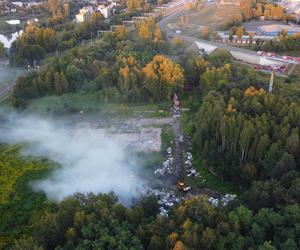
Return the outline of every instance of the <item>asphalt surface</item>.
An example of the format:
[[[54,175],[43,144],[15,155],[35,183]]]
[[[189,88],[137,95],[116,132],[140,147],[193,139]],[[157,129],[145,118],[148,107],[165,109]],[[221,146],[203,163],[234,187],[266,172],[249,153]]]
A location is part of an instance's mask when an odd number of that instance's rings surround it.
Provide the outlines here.
[[[168,27],[168,23],[173,19],[179,19],[182,14],[183,14],[185,10],[184,7],[182,7],[171,14],[163,18],[159,23],[161,28],[165,33],[168,37],[179,37],[183,40],[194,43],[197,42],[201,42],[221,48],[228,50],[241,52],[249,54],[257,55],[258,54],[254,51],[244,49],[235,47],[233,47],[219,43],[217,43],[201,39],[195,37],[182,34],[178,34],[174,31],[172,30]]]
[[[230,46],[220,43],[213,42],[201,39],[191,36],[186,35],[181,33],[179,34],[174,31],[168,27],[168,23],[170,23],[170,21],[175,19],[179,20],[180,16],[184,13],[185,9],[184,6],[182,6],[163,18],[159,23],[161,28],[165,33],[168,37],[178,37],[182,39],[183,40],[193,43],[197,42],[201,42],[206,44],[215,46],[218,48],[225,49],[229,51],[234,51],[251,55],[259,56],[256,51]],[[275,60],[277,60],[283,62],[290,63],[290,61],[285,60],[280,57],[273,57],[265,56],[266,59]]]

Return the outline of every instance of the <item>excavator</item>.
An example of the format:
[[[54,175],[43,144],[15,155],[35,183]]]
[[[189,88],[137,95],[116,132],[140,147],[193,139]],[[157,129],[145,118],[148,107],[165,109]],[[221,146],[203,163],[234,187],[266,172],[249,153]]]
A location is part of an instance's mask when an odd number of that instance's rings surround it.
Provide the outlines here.
[[[189,191],[191,188],[192,187],[186,186],[185,187],[185,183],[182,181],[177,181],[177,184],[176,184],[178,191],[185,192]]]

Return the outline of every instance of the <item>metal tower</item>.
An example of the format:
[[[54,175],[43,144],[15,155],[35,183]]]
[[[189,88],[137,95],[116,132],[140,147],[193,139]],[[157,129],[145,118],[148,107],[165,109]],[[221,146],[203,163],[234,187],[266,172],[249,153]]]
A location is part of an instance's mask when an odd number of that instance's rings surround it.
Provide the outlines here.
[[[269,88],[269,93],[272,94],[273,89],[274,75],[274,71],[272,71],[270,79]]]

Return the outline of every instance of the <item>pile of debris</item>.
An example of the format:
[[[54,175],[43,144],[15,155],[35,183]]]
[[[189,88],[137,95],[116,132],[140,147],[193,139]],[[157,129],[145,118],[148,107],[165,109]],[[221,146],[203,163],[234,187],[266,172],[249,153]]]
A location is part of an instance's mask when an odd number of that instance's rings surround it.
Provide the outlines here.
[[[227,194],[223,195],[219,198],[215,198],[211,197],[209,198],[209,202],[215,207],[223,206],[223,207],[228,205],[229,202],[233,201],[236,197],[236,195],[232,194]]]
[[[175,162],[174,157],[172,155],[172,150],[173,149],[169,148],[167,150],[167,160],[163,162],[163,163],[162,167],[159,168],[154,171],[154,174],[160,176],[164,176],[173,174],[175,170],[174,164]]]
[[[157,190],[152,192],[158,199],[158,201],[160,208],[159,208],[161,216],[162,215],[167,216],[167,214],[170,208],[181,201],[181,199],[176,196],[174,191],[168,191],[164,190],[160,191],[161,190]]]
[[[200,175],[193,166],[192,164],[193,158],[191,153],[190,152],[186,152],[184,155],[185,163],[184,161],[185,165],[186,173],[187,177],[200,177]]]

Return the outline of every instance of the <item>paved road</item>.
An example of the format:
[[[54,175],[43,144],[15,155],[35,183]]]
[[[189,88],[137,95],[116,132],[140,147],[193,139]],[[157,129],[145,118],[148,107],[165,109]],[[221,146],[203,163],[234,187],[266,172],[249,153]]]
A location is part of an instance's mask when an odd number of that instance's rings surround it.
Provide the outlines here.
[[[182,34],[178,34],[168,27],[168,23],[172,20],[178,19],[178,21],[180,17],[184,12],[185,11],[184,7],[181,7],[172,12],[171,14],[165,17],[159,22],[160,24],[161,29],[166,33],[167,37],[179,37],[183,40],[193,43],[197,42],[201,42],[206,44],[215,46],[219,48],[225,49],[229,51],[234,51],[247,54],[250,55],[254,55],[258,57],[261,57],[256,53],[258,52],[246,49],[245,49],[227,45],[225,44],[213,42],[201,39],[195,37]],[[290,61],[282,59],[281,57],[271,57],[265,56],[266,59],[279,61],[281,62],[290,63]]]
[[[179,19],[182,14],[183,14],[185,10],[184,7],[181,8],[175,11],[170,15],[169,15],[164,18],[159,22],[160,24],[161,29],[166,33],[167,37],[175,37],[173,36],[179,37],[184,40],[190,42],[194,43],[197,42],[203,42],[207,44],[215,46],[229,50],[235,51],[248,53],[249,54],[253,54],[257,55],[258,54],[254,51],[244,49],[235,47],[233,47],[219,43],[217,43],[201,39],[195,37],[182,34],[178,34],[169,28],[168,25],[171,19]]]

